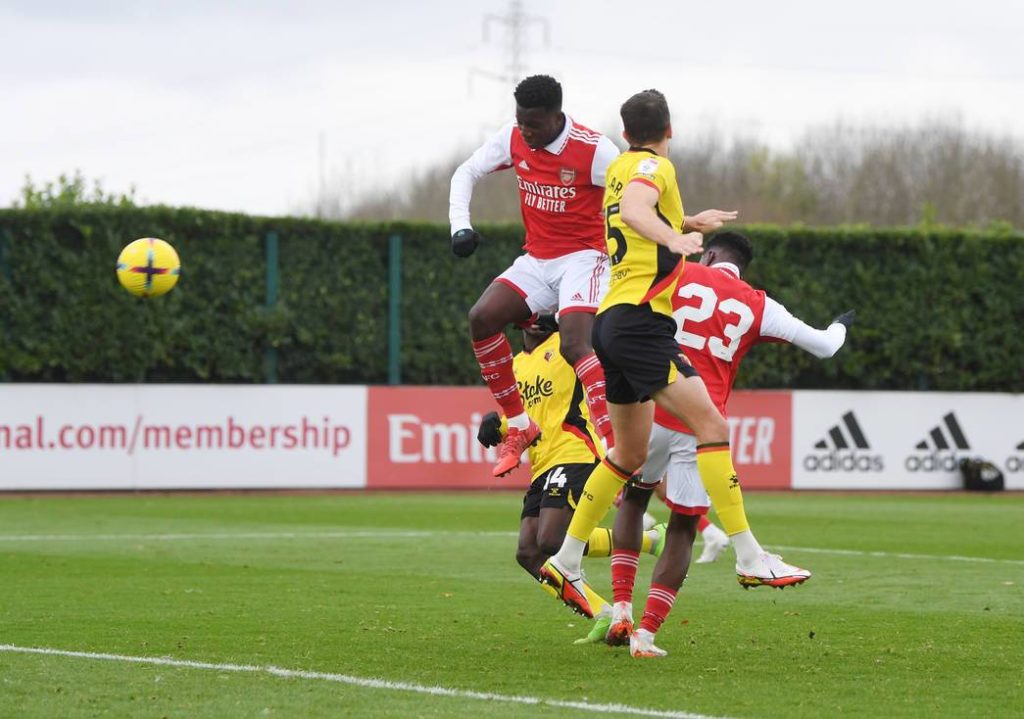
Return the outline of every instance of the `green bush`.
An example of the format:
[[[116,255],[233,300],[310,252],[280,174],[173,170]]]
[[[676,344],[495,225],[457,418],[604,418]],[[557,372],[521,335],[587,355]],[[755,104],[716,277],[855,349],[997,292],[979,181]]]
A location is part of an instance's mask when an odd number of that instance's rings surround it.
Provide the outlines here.
[[[449,253],[447,227],[421,224],[355,224],[247,216],[189,209],[90,206],[0,210],[0,371],[10,381],[137,382],[263,382],[267,376],[263,357],[269,348],[276,349],[278,381],[300,383],[384,383],[388,376],[388,237],[402,236],[402,380],[414,384],[478,384],[480,378],[469,346],[466,313],[481,291],[521,252],[522,229],[514,226],[481,227],[487,241],[471,259],[457,259]],[[792,347],[755,349],[745,364],[740,383],[746,387],[1024,391],[1024,338],[1017,325],[1024,316],[1024,236],[1007,231],[897,230],[747,226],[757,256],[747,277],[809,323],[820,327],[846,308],[859,311],[847,345],[834,360],[820,361]],[[113,269],[118,252],[126,242],[141,236],[160,236],[173,244],[184,260],[180,286],[166,297],[139,301],[118,287]],[[265,307],[265,244],[268,231],[279,236],[279,296],[274,308]]]

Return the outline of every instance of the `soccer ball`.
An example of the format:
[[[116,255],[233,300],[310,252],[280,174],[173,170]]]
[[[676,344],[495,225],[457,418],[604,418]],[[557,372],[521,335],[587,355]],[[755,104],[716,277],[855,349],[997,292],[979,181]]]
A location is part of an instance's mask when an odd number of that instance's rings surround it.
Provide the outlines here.
[[[119,283],[131,293],[140,297],[152,297],[165,294],[174,287],[180,277],[180,260],[174,248],[163,240],[155,238],[140,238],[130,243],[123,249],[118,257],[116,270]]]

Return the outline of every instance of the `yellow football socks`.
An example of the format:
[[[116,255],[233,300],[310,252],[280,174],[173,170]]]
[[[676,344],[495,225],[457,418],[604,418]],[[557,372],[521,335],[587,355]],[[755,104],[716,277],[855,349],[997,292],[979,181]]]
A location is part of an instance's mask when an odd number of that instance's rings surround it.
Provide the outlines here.
[[[584,551],[585,556],[593,558],[610,557],[613,546],[613,532],[611,528],[597,527],[591,533]],[[654,540],[652,535],[657,535],[649,530],[642,533],[641,552],[652,555]]]
[[[615,497],[630,477],[616,468],[605,458],[592,472],[585,486],[568,529],[567,536],[585,543],[611,506]]]
[[[732,535],[749,530],[749,526],[744,510],[742,492],[731,458],[730,448],[728,442],[701,444],[697,448],[697,466],[702,481],[722,525],[727,534]]]
[[[592,557],[607,557],[611,555],[612,545],[612,530],[609,528],[597,527],[590,534],[585,551],[585,556]]]

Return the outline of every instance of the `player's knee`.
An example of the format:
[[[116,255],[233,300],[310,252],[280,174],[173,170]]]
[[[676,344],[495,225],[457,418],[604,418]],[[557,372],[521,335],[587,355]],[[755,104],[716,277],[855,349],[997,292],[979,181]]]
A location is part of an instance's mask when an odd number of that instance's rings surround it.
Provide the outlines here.
[[[478,302],[469,311],[468,316],[471,333],[474,339],[479,340],[485,339],[492,336],[502,330],[502,327],[495,327],[496,323],[493,315],[487,307]]]
[[[639,444],[635,447],[627,448],[616,444],[614,448],[609,454],[609,459],[620,469],[627,472],[634,473],[640,470],[646,461],[647,457],[647,444]]]

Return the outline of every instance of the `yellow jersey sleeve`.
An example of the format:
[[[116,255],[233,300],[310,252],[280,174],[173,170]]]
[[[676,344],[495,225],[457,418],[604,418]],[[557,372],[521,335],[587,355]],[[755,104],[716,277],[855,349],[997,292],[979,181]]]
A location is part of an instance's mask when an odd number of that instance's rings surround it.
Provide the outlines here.
[[[666,159],[654,156],[645,158],[636,164],[629,178],[629,182],[638,182],[652,187],[661,194],[675,185],[675,173],[673,164]]]

